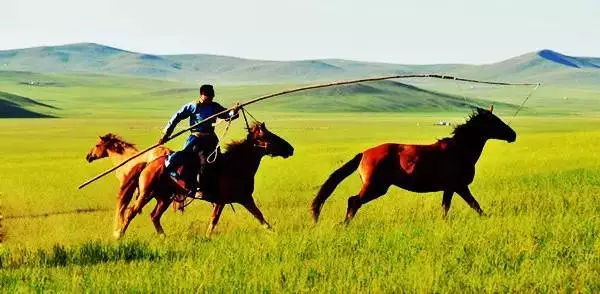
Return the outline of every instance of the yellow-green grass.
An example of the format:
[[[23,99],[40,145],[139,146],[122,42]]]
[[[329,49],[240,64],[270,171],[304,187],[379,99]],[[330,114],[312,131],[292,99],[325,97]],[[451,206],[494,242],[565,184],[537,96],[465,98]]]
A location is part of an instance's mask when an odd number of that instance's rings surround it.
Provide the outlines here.
[[[115,132],[143,147],[156,142],[166,118],[89,118],[0,120],[0,191],[4,240],[1,250],[0,283],[4,291],[54,290],[59,291],[155,291],[352,292],[443,292],[600,291],[600,152],[600,119],[593,116],[573,117],[558,116],[516,117],[510,123],[519,135],[515,143],[489,141],[479,162],[472,191],[489,218],[478,217],[459,197],[455,197],[448,220],[441,220],[441,193],[417,194],[393,188],[385,196],[362,207],[349,227],[338,226],[344,215],[347,197],[357,192],[360,182],[356,174],[341,184],[325,205],[320,222],[314,226],[309,215],[309,205],[318,188],[332,171],[366,147],[385,142],[427,143],[448,135],[451,129],[432,125],[442,119],[457,123],[464,121],[464,116],[455,114],[352,114],[322,114],[257,112],[258,117],[267,121],[267,127],[288,140],[297,149],[290,159],[265,158],[257,175],[255,197],[266,218],[274,227],[275,233],[266,232],[241,206],[225,210],[212,240],[203,238],[211,208],[209,204],[196,202],[182,215],[168,211],[162,219],[167,235],[164,240],[157,237],[148,216],[154,201],[133,222],[123,240],[114,242],[111,235],[117,180],[111,175],[81,190],[76,188],[82,181],[111,166],[108,160],[87,164],[83,158],[100,134]],[[243,137],[242,121],[237,121],[226,141]],[[60,215],[13,218],[19,216],[51,213],[68,212]],[[67,213],[79,209],[99,209],[89,213]],[[179,138],[169,145],[178,149],[184,138]]]

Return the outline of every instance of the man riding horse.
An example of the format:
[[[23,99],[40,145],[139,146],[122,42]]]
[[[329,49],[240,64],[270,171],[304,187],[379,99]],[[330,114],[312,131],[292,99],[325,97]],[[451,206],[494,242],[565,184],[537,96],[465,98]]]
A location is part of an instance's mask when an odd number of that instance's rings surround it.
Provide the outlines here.
[[[210,187],[207,182],[201,183],[206,177],[208,156],[213,152],[218,152],[218,139],[215,133],[213,124],[217,118],[197,126],[191,129],[191,133],[184,145],[183,150],[173,153],[166,162],[166,171],[176,185],[191,196],[204,198],[203,192]],[[213,86],[205,84],[200,87],[200,98],[182,106],[171,118],[164,129],[164,133],[158,144],[163,144],[169,137],[178,123],[182,120],[189,118],[189,125],[192,126],[209,117],[226,110],[223,106],[213,101],[215,95]],[[218,118],[226,120],[232,120],[238,118],[239,116],[237,109],[217,116]]]

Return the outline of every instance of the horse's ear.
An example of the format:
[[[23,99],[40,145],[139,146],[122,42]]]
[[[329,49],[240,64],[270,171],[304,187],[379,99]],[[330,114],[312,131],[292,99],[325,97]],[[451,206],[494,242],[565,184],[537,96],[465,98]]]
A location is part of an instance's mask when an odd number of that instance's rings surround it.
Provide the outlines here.
[[[262,122],[261,121],[260,126],[262,129],[266,129],[266,126],[264,122]]]
[[[494,107],[493,103],[492,105],[491,103],[489,110],[492,114],[493,113]]]

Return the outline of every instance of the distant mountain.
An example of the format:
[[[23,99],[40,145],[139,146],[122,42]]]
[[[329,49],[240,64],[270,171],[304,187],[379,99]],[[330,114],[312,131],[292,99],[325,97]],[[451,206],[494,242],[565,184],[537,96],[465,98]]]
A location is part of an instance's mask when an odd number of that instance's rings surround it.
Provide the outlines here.
[[[301,83],[328,80],[346,79],[376,75],[399,74],[422,72],[434,72],[460,75],[472,78],[527,81],[536,81],[566,84],[598,84],[600,80],[600,58],[567,56],[551,50],[543,50],[523,55],[493,64],[479,65],[449,64],[427,65],[406,65],[331,59],[288,61],[277,61],[255,60],[224,56],[201,54],[171,55],[155,55],[133,52],[93,43],[79,43],[59,46],[38,47],[0,51],[0,70],[26,71],[42,73],[88,73],[114,75],[122,75],[192,82],[213,82],[242,84],[257,83]]]
[[[578,68],[593,68],[597,69],[600,68],[600,58],[584,57],[575,57],[564,55],[554,51],[545,49],[538,52],[538,55],[543,58],[566,66]]]
[[[463,75],[485,79],[492,79],[512,81],[531,82],[541,82],[545,84],[579,85],[597,85],[600,81],[600,58],[584,57],[574,57],[561,54],[551,50],[544,49],[540,51],[526,54],[505,60],[497,63],[460,68],[453,72],[456,74]]]

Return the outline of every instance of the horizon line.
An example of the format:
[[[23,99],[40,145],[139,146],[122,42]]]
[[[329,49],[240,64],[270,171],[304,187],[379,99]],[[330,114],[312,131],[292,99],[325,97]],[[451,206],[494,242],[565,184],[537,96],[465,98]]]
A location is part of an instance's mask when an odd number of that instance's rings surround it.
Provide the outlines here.
[[[94,45],[113,49],[134,54],[142,54],[167,57],[170,56],[193,55],[206,55],[220,57],[225,57],[253,61],[278,62],[290,62],[313,61],[335,60],[383,64],[396,65],[423,65],[427,66],[440,65],[474,65],[472,66],[488,65],[500,63],[510,59],[530,54],[538,54],[543,51],[548,50],[567,57],[578,58],[597,58],[590,56],[577,56],[564,54],[554,50],[545,48],[527,52],[497,61],[486,63],[454,63],[450,62],[446,63],[408,63],[390,62],[355,59],[348,59],[336,57],[325,57],[301,59],[267,59],[244,57],[214,53],[176,53],[158,54],[139,51],[135,51],[118,47],[112,45],[108,45],[96,42],[83,41],[81,42],[67,43],[51,45],[39,45],[24,47],[5,49],[0,49],[0,52],[5,51],[27,50],[30,49],[54,47],[64,47],[74,45]]]

